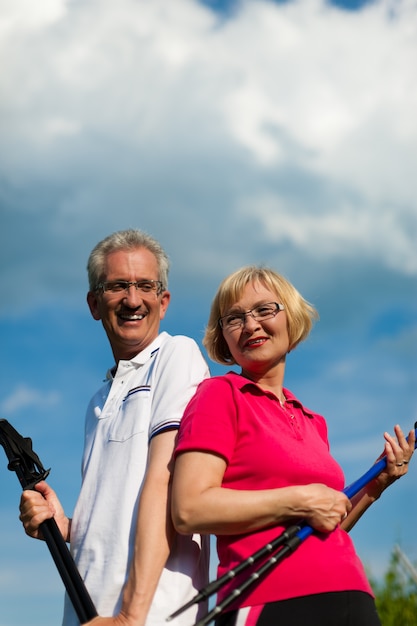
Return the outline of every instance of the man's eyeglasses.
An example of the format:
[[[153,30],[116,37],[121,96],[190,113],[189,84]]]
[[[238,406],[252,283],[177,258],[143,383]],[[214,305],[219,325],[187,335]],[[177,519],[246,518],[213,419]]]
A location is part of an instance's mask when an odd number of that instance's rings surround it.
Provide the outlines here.
[[[242,327],[246,320],[246,315],[251,315],[254,320],[259,321],[263,321],[275,317],[279,311],[284,310],[284,305],[276,302],[272,302],[270,303],[262,304],[248,311],[239,313],[237,312],[222,316],[218,321],[221,328],[227,330],[233,330]]]
[[[114,281],[106,281],[98,284],[96,289],[99,291],[106,292],[113,294],[121,293],[128,290],[133,285],[137,291],[138,290],[144,294],[148,294],[155,293],[156,295],[160,295],[164,288],[163,283],[160,281],[148,279],[136,281],[126,281],[122,280]]]

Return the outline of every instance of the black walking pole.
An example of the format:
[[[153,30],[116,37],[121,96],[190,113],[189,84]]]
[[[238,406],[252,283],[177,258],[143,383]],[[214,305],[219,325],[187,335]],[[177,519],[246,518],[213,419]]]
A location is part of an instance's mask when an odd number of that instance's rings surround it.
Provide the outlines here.
[[[243,571],[263,558],[275,552],[279,548],[284,546],[293,541],[297,541],[296,536],[301,529],[301,524],[289,527],[275,539],[261,548],[234,568],[225,573],[224,575],[211,582],[197,593],[191,600],[182,606],[168,617],[166,621],[170,621],[185,611],[193,605],[202,601],[210,597],[223,587],[227,583]]]
[[[313,527],[303,523],[288,528],[274,540],[253,554],[237,566],[218,579],[210,583],[204,588],[190,601],[168,617],[166,621],[169,621],[196,603],[211,596],[242,571],[269,554],[273,555],[257,569],[207,614],[193,626],[204,626],[212,621],[240,596],[245,591],[281,561],[288,556],[306,540],[314,531]],[[387,463],[385,455],[358,479],[345,488],[343,492],[350,499],[358,493],[372,480],[378,476],[385,468]],[[414,427],[417,438],[417,421]],[[417,440],[415,446],[417,447]]]
[[[63,582],[81,624],[85,623],[97,616],[97,612],[63,538],[54,519],[52,518],[44,521],[40,526],[43,535]],[[15,471],[23,489],[33,489],[36,484],[46,478],[51,470],[45,470],[37,455],[32,449],[32,442],[30,438],[23,438],[5,419],[0,419],[0,443],[4,448],[7,457],[9,461],[8,466],[9,471]]]

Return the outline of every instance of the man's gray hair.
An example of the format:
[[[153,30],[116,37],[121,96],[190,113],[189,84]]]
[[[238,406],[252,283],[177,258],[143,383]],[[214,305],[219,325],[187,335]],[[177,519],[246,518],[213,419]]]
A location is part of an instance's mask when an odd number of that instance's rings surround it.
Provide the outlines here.
[[[169,259],[165,251],[156,239],[141,230],[135,229],[128,229],[113,233],[98,243],[92,251],[88,259],[87,268],[90,292],[96,290],[98,284],[105,278],[104,273],[105,262],[108,255],[113,252],[121,250],[132,250],[140,248],[144,248],[148,250],[155,256],[158,266],[158,279],[163,283],[163,290],[168,289]]]

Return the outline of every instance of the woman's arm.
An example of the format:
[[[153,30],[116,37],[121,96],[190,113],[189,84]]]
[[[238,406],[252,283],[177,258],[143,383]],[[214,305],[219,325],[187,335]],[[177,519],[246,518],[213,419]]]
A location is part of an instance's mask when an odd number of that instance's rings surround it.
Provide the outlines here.
[[[225,459],[213,453],[196,451],[188,451],[179,454],[175,464],[172,495],[172,514],[174,525],[178,532],[185,534],[193,532],[220,534],[239,534],[257,530],[261,528],[304,519],[315,529],[322,532],[329,532],[334,529],[351,507],[349,500],[343,493],[320,484],[315,484],[264,490],[238,490],[221,487],[226,465]]]

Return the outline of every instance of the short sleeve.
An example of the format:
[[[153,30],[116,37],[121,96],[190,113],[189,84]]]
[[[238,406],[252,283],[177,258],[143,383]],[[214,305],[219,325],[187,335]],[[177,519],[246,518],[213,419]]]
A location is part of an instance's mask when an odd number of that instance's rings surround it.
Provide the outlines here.
[[[149,439],[166,429],[178,428],[187,404],[195,392],[199,383],[209,376],[209,369],[196,343],[193,339],[183,336],[176,336],[172,337],[168,335],[165,341],[159,349],[153,369],[151,378],[152,394],[152,415],[149,433]]]
[[[194,450],[210,452],[221,455],[228,463],[231,459],[236,442],[237,424],[237,412],[234,389],[227,377],[215,377],[200,383],[196,393],[190,401],[185,411],[179,432],[177,445],[175,453],[177,455],[182,452]]]

